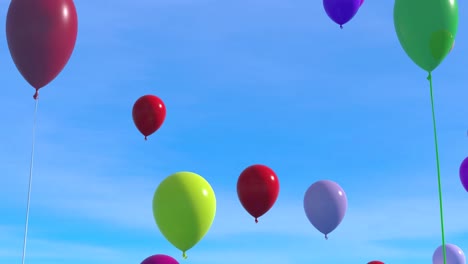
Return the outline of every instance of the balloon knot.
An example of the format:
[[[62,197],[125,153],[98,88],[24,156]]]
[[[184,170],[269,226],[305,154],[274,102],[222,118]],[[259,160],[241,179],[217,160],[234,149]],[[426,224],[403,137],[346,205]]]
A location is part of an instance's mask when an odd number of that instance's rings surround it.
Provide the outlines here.
[[[325,234],[325,239],[328,240],[328,236],[326,235]]]
[[[256,217],[255,219],[255,223],[258,223],[258,219]]]
[[[431,72],[429,72],[427,78],[427,80],[431,81],[432,77]]]
[[[182,255],[183,259],[187,259],[187,256],[185,250]]]
[[[38,96],[38,89],[36,89],[36,91],[34,95],[33,96],[34,100],[37,100]]]
[[[145,135],[144,140],[147,141],[147,136],[146,137]]]
[[[340,29],[343,29],[343,25],[340,25]]]

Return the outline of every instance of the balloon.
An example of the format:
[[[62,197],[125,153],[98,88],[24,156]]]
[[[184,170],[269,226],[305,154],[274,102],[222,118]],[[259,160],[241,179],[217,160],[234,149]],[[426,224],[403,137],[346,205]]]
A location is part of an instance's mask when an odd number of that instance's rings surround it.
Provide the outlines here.
[[[140,263],[143,264],[179,264],[179,262],[173,258],[169,256],[160,254],[156,255],[154,255],[147,258],[142,262]]]
[[[168,177],[161,182],[155,192],[153,200],[153,212],[156,223],[159,229],[163,235],[170,243],[183,252],[183,257],[186,258],[186,251],[190,249],[202,239],[211,227],[216,213],[216,199],[214,191],[208,182],[201,176],[191,172],[178,172]]]
[[[360,6],[359,4],[360,8],[363,4],[365,0],[361,0],[360,2]]]
[[[468,157],[466,158],[465,158],[460,166],[459,173],[461,182],[465,190],[468,192]]]
[[[458,246],[451,244],[445,244],[447,264],[466,264],[466,261],[465,256],[463,252]],[[433,255],[433,264],[444,264],[444,259],[442,246],[439,246],[435,251]]]
[[[343,189],[335,182],[327,180],[321,180],[311,185],[306,192],[304,198],[304,209],[308,219],[314,227],[324,234],[326,239],[328,239],[328,234],[338,227],[345,215],[347,208],[347,198]]]
[[[237,192],[240,202],[247,212],[255,218],[255,222],[258,223],[258,218],[271,209],[277,199],[279,192],[279,188],[280,188],[278,179],[274,171],[268,167],[263,165],[252,165],[244,170],[238,178],[237,187]]]
[[[138,130],[145,136],[145,140],[147,140],[147,137],[157,131],[162,125],[165,119],[166,115],[166,107],[161,99],[153,95],[147,95],[140,97],[135,103],[132,112],[133,120]]]
[[[384,262],[378,261],[370,261],[372,262],[368,262],[368,264],[384,264]]]
[[[323,5],[326,12],[329,17],[342,28],[342,26],[352,19],[357,12],[361,4],[361,0],[323,0]]]
[[[458,28],[458,5],[457,0],[395,0],[394,9],[394,24],[399,41],[406,54],[413,60],[413,62],[423,69],[429,72],[433,71],[444,59],[449,52],[453,44]]]
[[[38,90],[45,86],[58,76],[65,66],[72,55],[77,37],[78,25],[76,9],[72,0],[15,0],[10,2],[7,16],[6,27],[6,33],[8,45],[12,58],[18,70],[28,83],[36,89],[34,97],[36,99],[38,95]]]

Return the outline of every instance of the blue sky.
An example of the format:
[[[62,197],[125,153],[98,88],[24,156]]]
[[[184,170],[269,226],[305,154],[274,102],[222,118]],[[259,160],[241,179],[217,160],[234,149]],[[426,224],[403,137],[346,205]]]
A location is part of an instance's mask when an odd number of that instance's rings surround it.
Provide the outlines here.
[[[389,263],[412,264],[430,263],[433,252],[440,244],[437,184],[428,84],[425,73],[412,63],[400,47],[393,26],[393,1],[367,1],[354,19],[341,30],[326,15],[320,1],[283,1],[243,0],[239,1],[183,0],[99,1],[77,1],[79,34],[74,54],[63,72],[52,84],[41,89],[27,264],[88,263],[138,264],[149,255],[160,253],[172,255],[183,263],[199,264],[282,263],[363,264],[376,258]],[[9,55],[4,30],[0,30],[0,82],[2,86],[0,157],[0,263],[17,263],[21,260],[22,241],[28,173],[34,93],[17,71]],[[467,31],[464,26],[465,5],[460,1],[460,26],[454,50],[433,74],[439,132],[447,241],[467,250],[468,195],[459,183],[458,167],[468,153],[466,87]],[[189,259],[182,262],[181,254],[162,237],[153,220],[151,206],[153,193],[159,182],[172,173],[185,170],[193,171],[205,177],[216,191],[218,206],[215,222],[206,237],[188,253]],[[347,193],[349,206],[345,219],[328,241],[308,223],[302,208],[303,194],[309,185],[322,178],[338,182]],[[244,168],[257,163],[268,165],[277,172],[281,185],[280,196],[274,208],[256,224],[242,208],[235,193],[237,177]],[[131,117],[131,108],[136,98],[149,93],[161,97],[167,105],[167,119],[160,131],[145,142],[134,126]],[[1,1],[0,20],[5,21],[9,1]]]

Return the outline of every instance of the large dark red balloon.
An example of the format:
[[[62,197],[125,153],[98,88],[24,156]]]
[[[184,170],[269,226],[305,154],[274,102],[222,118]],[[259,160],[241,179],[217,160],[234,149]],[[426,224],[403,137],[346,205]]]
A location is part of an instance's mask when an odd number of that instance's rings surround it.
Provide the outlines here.
[[[165,106],[163,102],[159,97],[152,95],[147,95],[140,97],[135,103],[132,112],[133,120],[138,130],[145,136],[146,141],[147,137],[157,131],[162,125],[165,119],[166,115],[166,110]]]
[[[8,46],[13,60],[18,70],[28,83],[36,89],[35,99],[37,95],[38,90],[45,86],[58,76],[67,63],[74,49],[77,36],[78,27],[77,14],[74,4],[72,0],[12,0],[8,10],[6,25],[6,31]]]
[[[384,264],[384,262],[378,261],[372,261],[368,262],[368,264]]]
[[[272,208],[278,196],[280,185],[277,176],[273,170],[266,166],[262,165],[252,165],[244,170],[239,177],[237,184],[237,194],[242,205],[248,213],[254,217],[256,222],[258,222],[258,218],[263,215]]]

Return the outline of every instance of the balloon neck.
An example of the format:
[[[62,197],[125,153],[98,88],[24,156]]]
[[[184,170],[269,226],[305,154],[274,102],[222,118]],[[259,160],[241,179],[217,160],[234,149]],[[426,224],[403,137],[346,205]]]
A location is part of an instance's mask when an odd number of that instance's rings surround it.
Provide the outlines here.
[[[432,81],[432,76],[431,72],[429,72],[427,78],[428,81]]]
[[[258,223],[258,218],[255,218],[255,223]]]
[[[33,96],[34,100],[37,100],[38,96],[38,89],[36,89],[36,91],[34,95]]]
[[[325,234],[325,239],[328,240],[328,236],[326,235]]]
[[[147,141],[147,136],[146,137],[145,135],[144,140]]]
[[[182,255],[183,259],[187,259],[187,256],[185,251],[184,250]]]
[[[343,25],[340,25],[340,29],[343,29]]]

